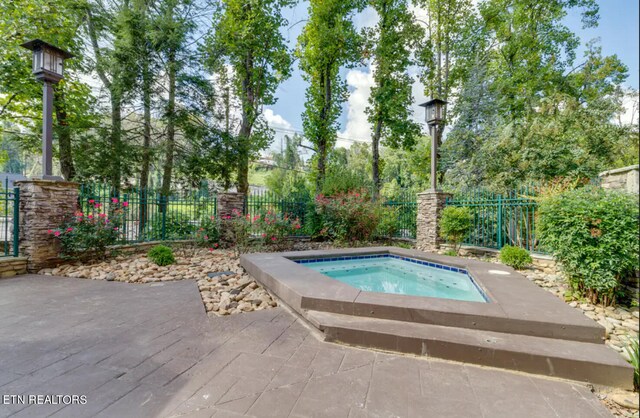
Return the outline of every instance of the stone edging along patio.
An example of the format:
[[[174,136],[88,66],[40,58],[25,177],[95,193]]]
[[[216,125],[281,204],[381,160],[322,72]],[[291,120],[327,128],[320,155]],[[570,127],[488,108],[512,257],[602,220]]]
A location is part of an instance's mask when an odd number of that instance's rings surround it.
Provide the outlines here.
[[[431,356],[566,378],[613,386],[630,387],[633,370],[617,353],[604,346],[605,329],[551,295],[509,267],[473,260],[392,247],[371,247],[367,248],[251,254],[241,256],[240,263],[248,273],[278,296],[281,300],[324,332],[326,339],[357,345]],[[293,260],[369,254],[390,254],[443,264],[467,270],[489,299],[489,303],[483,303],[362,291],[299,264]]]

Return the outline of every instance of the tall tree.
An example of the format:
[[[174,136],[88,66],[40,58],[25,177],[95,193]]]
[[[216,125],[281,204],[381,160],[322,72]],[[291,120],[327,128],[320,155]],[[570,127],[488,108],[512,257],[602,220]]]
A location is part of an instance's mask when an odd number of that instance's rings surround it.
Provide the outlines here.
[[[452,101],[452,94],[459,85],[460,80],[471,60],[468,54],[469,41],[475,39],[474,33],[477,29],[476,24],[475,11],[470,0],[414,0],[415,4],[423,9],[426,13],[426,20],[421,22],[426,25],[427,35],[419,51],[419,56],[422,67],[421,78],[425,87],[425,96],[432,98],[437,98],[447,101]],[[449,104],[444,107],[444,123],[438,130],[438,144],[442,144],[442,134],[447,123],[448,110]],[[444,171],[438,166],[438,175],[440,184],[444,179]],[[437,153],[438,160],[441,160],[441,152]]]
[[[367,109],[368,119],[372,126],[372,179],[374,187],[374,198],[378,196],[381,187],[379,146],[381,142],[393,148],[411,148],[420,132],[420,126],[411,119],[410,107],[413,101],[412,92],[412,79],[407,70],[412,63],[412,50],[424,33],[414,22],[414,16],[408,9],[408,0],[370,0],[369,4],[377,12],[379,19],[375,28],[365,31],[365,37],[368,41],[368,49],[372,49],[373,61],[374,85],[371,90]]]
[[[326,172],[328,154],[335,144],[338,118],[341,112],[341,105],[347,98],[348,93],[345,81],[339,76],[340,67],[352,65],[361,59],[361,39],[353,23],[353,15],[364,7],[364,0],[309,0],[309,18],[298,40],[297,56],[299,57],[304,79],[309,83],[306,93],[305,110],[302,117],[305,135],[315,147],[315,183],[317,193],[321,192]]]
[[[208,64],[217,73],[226,72],[226,65],[233,67],[233,92],[240,99],[242,117],[238,134],[237,153],[237,188],[239,192],[247,193],[249,188],[248,177],[249,163],[257,153],[268,145],[269,137],[264,129],[258,133],[254,131],[261,126],[259,119],[263,106],[272,104],[276,102],[275,92],[278,85],[291,74],[291,56],[280,30],[288,23],[282,15],[282,9],[295,3],[291,0],[224,0],[221,7],[216,13],[213,20],[213,32],[209,37],[207,43]]]
[[[113,192],[117,194],[120,189],[124,165],[122,157],[125,153],[123,139],[123,109],[127,95],[131,90],[136,74],[128,70],[133,66],[132,57],[127,48],[129,44],[125,41],[127,36],[127,29],[125,22],[130,13],[130,6],[128,0],[124,0],[121,4],[117,4],[111,9],[105,9],[101,3],[91,3],[86,5],[86,28],[95,59],[95,70],[104,86],[109,91],[110,120],[109,148],[105,156],[109,165],[108,176]]]

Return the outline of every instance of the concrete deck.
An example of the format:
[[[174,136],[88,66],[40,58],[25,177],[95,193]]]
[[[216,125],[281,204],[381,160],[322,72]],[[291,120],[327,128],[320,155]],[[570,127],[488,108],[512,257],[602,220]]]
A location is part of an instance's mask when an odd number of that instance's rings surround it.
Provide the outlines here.
[[[145,285],[37,276],[32,275],[0,280],[0,395],[39,394],[87,395],[86,405],[0,405],[0,416],[106,417],[147,416],[233,417],[242,416],[269,417],[605,417],[611,416],[587,387],[577,383],[553,380],[474,366],[368,351],[321,342],[297,317],[280,308],[223,318],[207,318],[195,282],[189,281]]]

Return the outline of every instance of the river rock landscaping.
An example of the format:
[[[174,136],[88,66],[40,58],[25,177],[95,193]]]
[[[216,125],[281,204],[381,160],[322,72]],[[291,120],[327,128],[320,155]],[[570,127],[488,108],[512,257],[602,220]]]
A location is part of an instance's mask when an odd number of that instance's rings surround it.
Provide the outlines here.
[[[110,260],[90,263],[74,262],[51,269],[43,269],[38,274],[87,279],[113,281],[141,284],[179,280],[196,280],[206,311],[211,315],[220,316],[265,309],[277,306],[276,302],[267,291],[244,272],[233,252],[229,250],[215,250],[184,248],[175,251],[176,263],[166,266],[158,266],[149,260],[146,254],[138,254],[120,255]]]

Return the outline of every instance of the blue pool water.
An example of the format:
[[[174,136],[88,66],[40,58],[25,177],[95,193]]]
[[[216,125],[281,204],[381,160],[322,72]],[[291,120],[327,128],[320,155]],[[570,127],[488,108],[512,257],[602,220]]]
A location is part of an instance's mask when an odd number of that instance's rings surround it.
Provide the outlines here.
[[[384,254],[375,256],[346,257],[315,260],[297,260],[307,267],[354,287],[365,291],[422,296],[480,302],[487,302],[486,298],[468,274],[464,270],[421,261]]]

